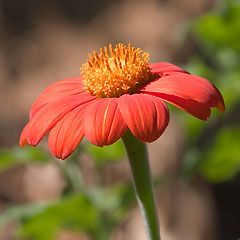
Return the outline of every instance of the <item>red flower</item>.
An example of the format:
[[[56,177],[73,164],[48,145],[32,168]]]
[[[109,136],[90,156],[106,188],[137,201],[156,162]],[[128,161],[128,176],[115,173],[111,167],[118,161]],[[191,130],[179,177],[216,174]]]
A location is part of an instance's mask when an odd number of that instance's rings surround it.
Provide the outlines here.
[[[184,70],[172,64],[164,62],[148,64],[148,54],[129,45],[117,44],[114,49],[111,45],[100,50],[99,55],[95,52],[91,55],[87,63],[81,68],[82,76],[63,80],[55,83],[46,88],[34,102],[30,111],[30,119],[22,132],[20,139],[20,147],[27,143],[34,146],[38,144],[45,135],[49,132],[49,147],[53,155],[58,158],[65,159],[75,150],[84,136],[91,142],[98,146],[110,145],[122,137],[128,128],[135,137],[144,142],[151,142],[159,138],[166,128],[169,121],[169,113],[164,101],[171,103],[200,119],[205,120],[210,116],[211,108],[215,107],[224,112],[224,100],[217,88],[204,78],[190,74]]]

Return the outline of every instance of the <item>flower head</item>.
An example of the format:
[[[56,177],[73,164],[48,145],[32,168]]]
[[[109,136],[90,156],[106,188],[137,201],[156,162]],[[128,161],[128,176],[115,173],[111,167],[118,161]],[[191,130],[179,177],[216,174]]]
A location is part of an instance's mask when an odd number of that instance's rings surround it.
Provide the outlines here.
[[[107,47],[101,48],[99,55],[95,52],[91,55],[89,55],[89,59],[87,63],[82,66],[81,71],[83,78],[83,83],[85,88],[87,92],[98,97],[106,98],[113,97],[119,97],[124,94],[132,94],[138,92],[138,89],[158,76],[152,72],[148,63],[149,55],[148,53],[144,52],[138,48],[135,48],[130,45],[126,46],[119,44],[113,49],[111,44]]]
[[[38,144],[45,135],[49,132],[49,147],[52,154],[58,158],[65,159],[77,148],[84,136],[91,142],[98,146],[109,145],[120,139],[128,128],[135,137],[144,142],[151,142],[159,138],[166,128],[169,121],[169,113],[164,101],[171,103],[200,119],[207,120],[211,113],[211,108],[215,107],[224,112],[224,100],[217,88],[204,78],[190,74],[186,71],[170,63],[163,62],[148,64],[149,54],[129,45],[118,44],[114,47],[110,45],[101,49],[99,53],[94,52],[89,56],[89,60],[81,68],[81,76],[62,80],[47,87],[34,102],[30,111],[29,121],[23,130],[20,139],[20,147],[27,143],[34,146]]]

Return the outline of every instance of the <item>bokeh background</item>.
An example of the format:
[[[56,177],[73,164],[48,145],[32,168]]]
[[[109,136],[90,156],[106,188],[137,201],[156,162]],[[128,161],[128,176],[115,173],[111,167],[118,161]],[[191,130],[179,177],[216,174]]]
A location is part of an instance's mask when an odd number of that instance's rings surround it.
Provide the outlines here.
[[[130,172],[122,144],[118,142],[110,147],[98,148],[83,140],[77,153],[66,161],[54,160],[50,155],[45,141],[37,148],[26,147],[20,150],[18,143],[19,134],[28,117],[28,111],[35,97],[49,84],[66,77],[79,76],[79,66],[86,61],[88,53],[110,43],[130,43],[151,53],[151,62],[169,61],[178,65],[193,73],[201,75],[211,80],[223,93],[226,104],[226,111],[223,115],[214,110],[210,120],[205,123],[171,106],[171,123],[167,130],[159,140],[148,145],[154,179],[163,240],[236,240],[240,238],[240,106],[240,0],[234,0],[126,0],[122,1],[112,0],[43,0],[39,1],[21,0],[0,0],[0,174],[0,240],[146,240],[142,220],[136,202],[130,180]]]

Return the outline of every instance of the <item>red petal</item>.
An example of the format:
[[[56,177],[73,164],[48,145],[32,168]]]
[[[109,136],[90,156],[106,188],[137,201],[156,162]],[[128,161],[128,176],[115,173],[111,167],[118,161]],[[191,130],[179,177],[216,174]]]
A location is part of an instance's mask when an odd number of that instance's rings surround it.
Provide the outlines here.
[[[196,112],[200,112],[203,107],[206,113],[208,108],[212,107],[216,107],[222,111],[224,110],[224,102],[223,98],[221,94],[216,87],[212,85],[209,81],[199,76],[181,73],[174,73],[170,75],[163,77],[151,82],[141,89],[141,93],[142,92],[157,96],[176,105],[189,112],[195,116],[201,118],[199,114],[193,113],[193,105],[198,108]],[[189,103],[186,102],[189,101]]]
[[[119,139],[123,135],[126,130],[126,125],[123,120],[122,116],[118,108],[118,99],[114,98],[109,98],[107,99],[100,99],[88,109],[86,111],[84,118],[84,127],[85,135],[89,141],[98,146],[110,145]]]
[[[173,64],[166,62],[160,62],[158,63],[152,63],[151,62],[150,67],[153,73],[158,74],[161,76],[163,76],[176,72],[188,73],[188,72]]]
[[[95,99],[96,98],[86,93],[82,93],[82,94],[64,97],[58,100],[48,104],[41,108],[33,117],[30,121],[29,126],[27,141],[30,145],[37,145],[44,135],[57,124],[57,122],[61,120],[66,114],[74,109],[79,106],[87,103]]]
[[[144,94],[135,94],[131,95],[125,94],[119,98],[119,108],[124,119],[128,127],[135,137],[145,142],[151,142],[159,138],[166,128],[168,124],[169,120],[169,113],[167,108],[163,101],[156,97]]]
[[[213,85],[214,89],[215,87],[216,94],[218,97],[218,99],[216,105],[213,107],[216,107],[219,111],[224,112],[225,110],[225,105],[223,97],[219,90]]]
[[[59,98],[67,96],[72,95],[78,94],[84,91],[82,88],[82,82],[80,77],[76,78],[70,78],[59,81],[47,87],[38,97],[34,102],[32,105],[30,112],[30,120],[36,112],[39,111],[40,108],[49,103],[59,99]]]
[[[72,111],[65,115],[63,119],[60,120],[50,132],[48,141],[50,150],[53,155],[58,158],[63,159],[67,158],[77,147],[81,141],[84,136],[83,125],[83,114],[85,107],[81,106],[76,108]]]
[[[22,147],[26,145],[27,143],[27,138],[29,126],[29,122],[28,124],[26,124],[21,133],[19,143],[20,147]]]
[[[193,100],[188,100],[178,97],[170,95],[158,93],[152,95],[159,97],[172,104],[189,113],[198,118],[202,120],[207,120],[210,116],[211,112],[211,108],[208,105],[197,102]]]

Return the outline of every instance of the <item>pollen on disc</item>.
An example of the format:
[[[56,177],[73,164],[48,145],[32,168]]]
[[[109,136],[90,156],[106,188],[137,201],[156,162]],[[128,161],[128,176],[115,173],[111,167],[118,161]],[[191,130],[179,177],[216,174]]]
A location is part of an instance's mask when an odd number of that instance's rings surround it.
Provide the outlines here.
[[[130,44],[126,45],[119,43],[114,47],[110,44],[106,47],[100,49],[99,53],[94,51],[91,55],[90,53],[88,62],[84,64],[81,68],[81,73],[83,77],[83,82],[85,90],[91,94],[95,96],[104,98],[111,97],[118,97],[122,95],[127,93],[131,94],[137,92],[138,89],[156,77],[151,71],[148,63],[149,55],[148,53],[142,51],[141,49],[133,47]]]

